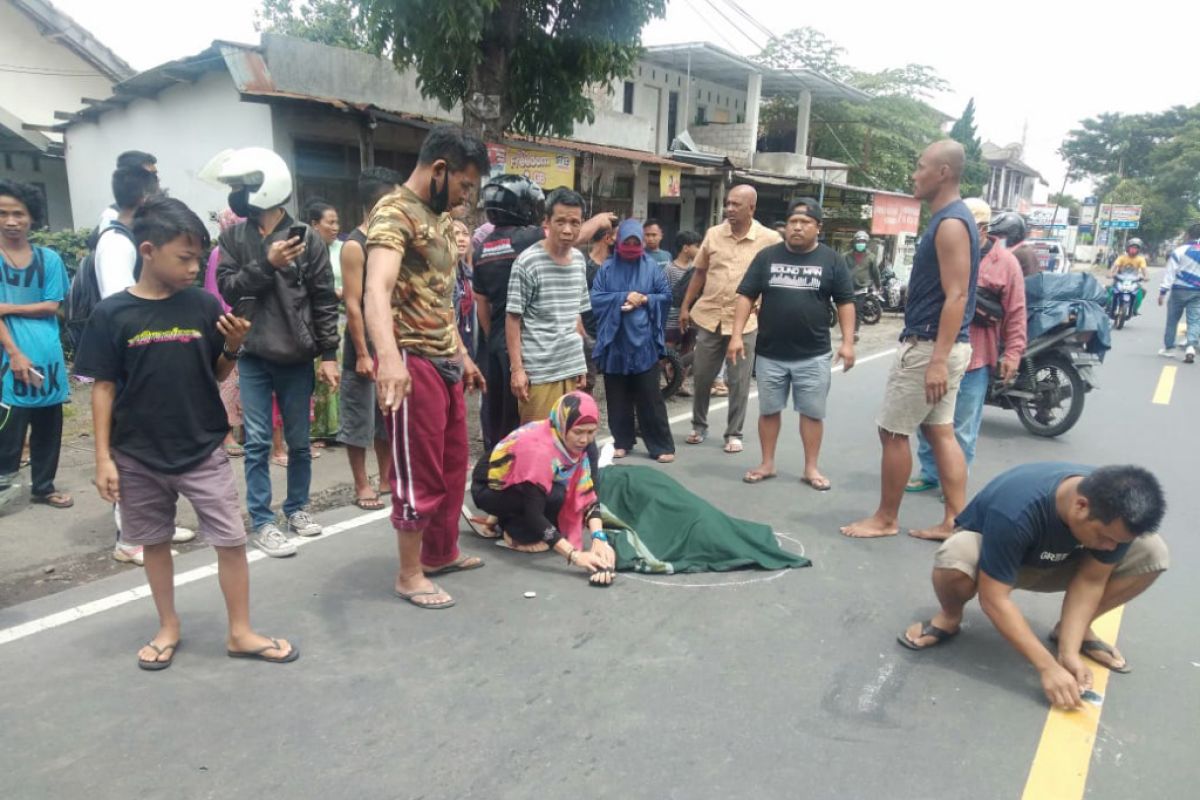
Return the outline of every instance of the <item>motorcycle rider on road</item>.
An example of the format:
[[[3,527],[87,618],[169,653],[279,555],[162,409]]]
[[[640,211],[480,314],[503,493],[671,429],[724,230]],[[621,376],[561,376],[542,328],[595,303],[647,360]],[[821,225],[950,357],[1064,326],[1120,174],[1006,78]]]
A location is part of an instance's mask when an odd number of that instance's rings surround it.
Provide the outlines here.
[[[1142,254],[1144,244],[1141,239],[1135,237],[1128,241],[1126,247],[1126,253],[1118,257],[1109,272],[1109,278],[1113,281],[1112,285],[1115,289],[1117,275],[1136,272],[1139,282],[1147,279],[1147,260]],[[1133,310],[1133,314],[1137,316],[1146,293],[1139,283]],[[1116,295],[1115,291],[1110,291],[1110,312],[1112,311]]]
[[[1038,274],[1043,271],[1037,255],[1031,246],[1025,240],[1028,235],[1028,227],[1023,217],[1015,212],[1009,211],[994,215],[990,228],[991,235],[1002,238],[1005,246],[1017,260],[1025,277]]]
[[[866,231],[860,230],[854,234],[852,250],[843,254],[854,281],[856,314],[855,321],[855,341],[858,342],[863,314],[864,303],[869,288],[880,290],[882,282],[876,254],[868,250],[870,236]]]

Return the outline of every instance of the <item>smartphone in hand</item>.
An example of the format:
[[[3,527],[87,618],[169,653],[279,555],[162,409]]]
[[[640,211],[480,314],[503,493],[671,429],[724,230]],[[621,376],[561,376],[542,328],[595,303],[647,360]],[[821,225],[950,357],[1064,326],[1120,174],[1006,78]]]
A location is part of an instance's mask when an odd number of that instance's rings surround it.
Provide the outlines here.
[[[29,368],[30,377],[29,384],[34,388],[40,389],[43,386],[45,378],[43,374],[35,368]]]
[[[232,310],[233,315],[243,319],[251,320],[253,315],[257,299],[255,296],[243,296],[238,299]]]
[[[302,224],[294,224],[289,229],[287,236],[289,242],[298,238],[299,243],[304,243],[306,234],[306,226]]]

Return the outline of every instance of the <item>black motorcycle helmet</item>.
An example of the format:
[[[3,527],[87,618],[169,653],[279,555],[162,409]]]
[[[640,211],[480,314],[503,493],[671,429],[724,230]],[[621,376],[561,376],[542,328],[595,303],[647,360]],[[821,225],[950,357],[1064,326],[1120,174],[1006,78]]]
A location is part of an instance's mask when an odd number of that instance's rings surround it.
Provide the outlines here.
[[[491,179],[481,190],[481,199],[489,222],[496,226],[527,226],[541,223],[545,213],[545,197],[542,189],[524,176],[515,174],[504,174]]]
[[[1003,238],[1007,247],[1011,247],[1026,239],[1028,232],[1026,222],[1020,214],[1010,211],[1006,211],[993,216],[989,229],[989,234],[995,236]]]

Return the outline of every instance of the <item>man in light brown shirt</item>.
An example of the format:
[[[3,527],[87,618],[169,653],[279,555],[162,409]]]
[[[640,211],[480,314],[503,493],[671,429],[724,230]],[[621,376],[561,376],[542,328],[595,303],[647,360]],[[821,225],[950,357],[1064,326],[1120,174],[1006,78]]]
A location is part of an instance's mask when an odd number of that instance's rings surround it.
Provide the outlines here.
[[[754,219],[757,197],[755,189],[747,184],[731,187],[724,204],[725,222],[708,230],[693,265],[695,269],[680,311],[680,330],[686,332],[694,322],[697,334],[693,364],[694,388],[692,432],[686,440],[689,444],[700,444],[707,436],[711,384],[720,370],[732,333],[738,288],[751,262],[759,251],[782,241],[778,233],[760,224]],[[727,366],[727,380],[730,392],[724,450],[728,453],[742,452],[742,429],[745,417],[752,370],[751,359],[742,359]],[[757,318],[753,315],[746,323],[743,337],[749,352],[757,338]]]

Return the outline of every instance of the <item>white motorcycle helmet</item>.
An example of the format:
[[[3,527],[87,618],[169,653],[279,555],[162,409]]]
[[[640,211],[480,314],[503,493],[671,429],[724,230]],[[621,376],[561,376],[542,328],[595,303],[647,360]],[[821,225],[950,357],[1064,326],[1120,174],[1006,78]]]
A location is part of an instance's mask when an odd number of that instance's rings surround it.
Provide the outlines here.
[[[284,205],[291,198],[293,185],[291,173],[284,160],[277,154],[269,149],[258,147],[251,147],[224,151],[213,158],[201,172],[201,176],[214,178],[219,183],[230,187],[229,204],[234,213],[243,217]]]

